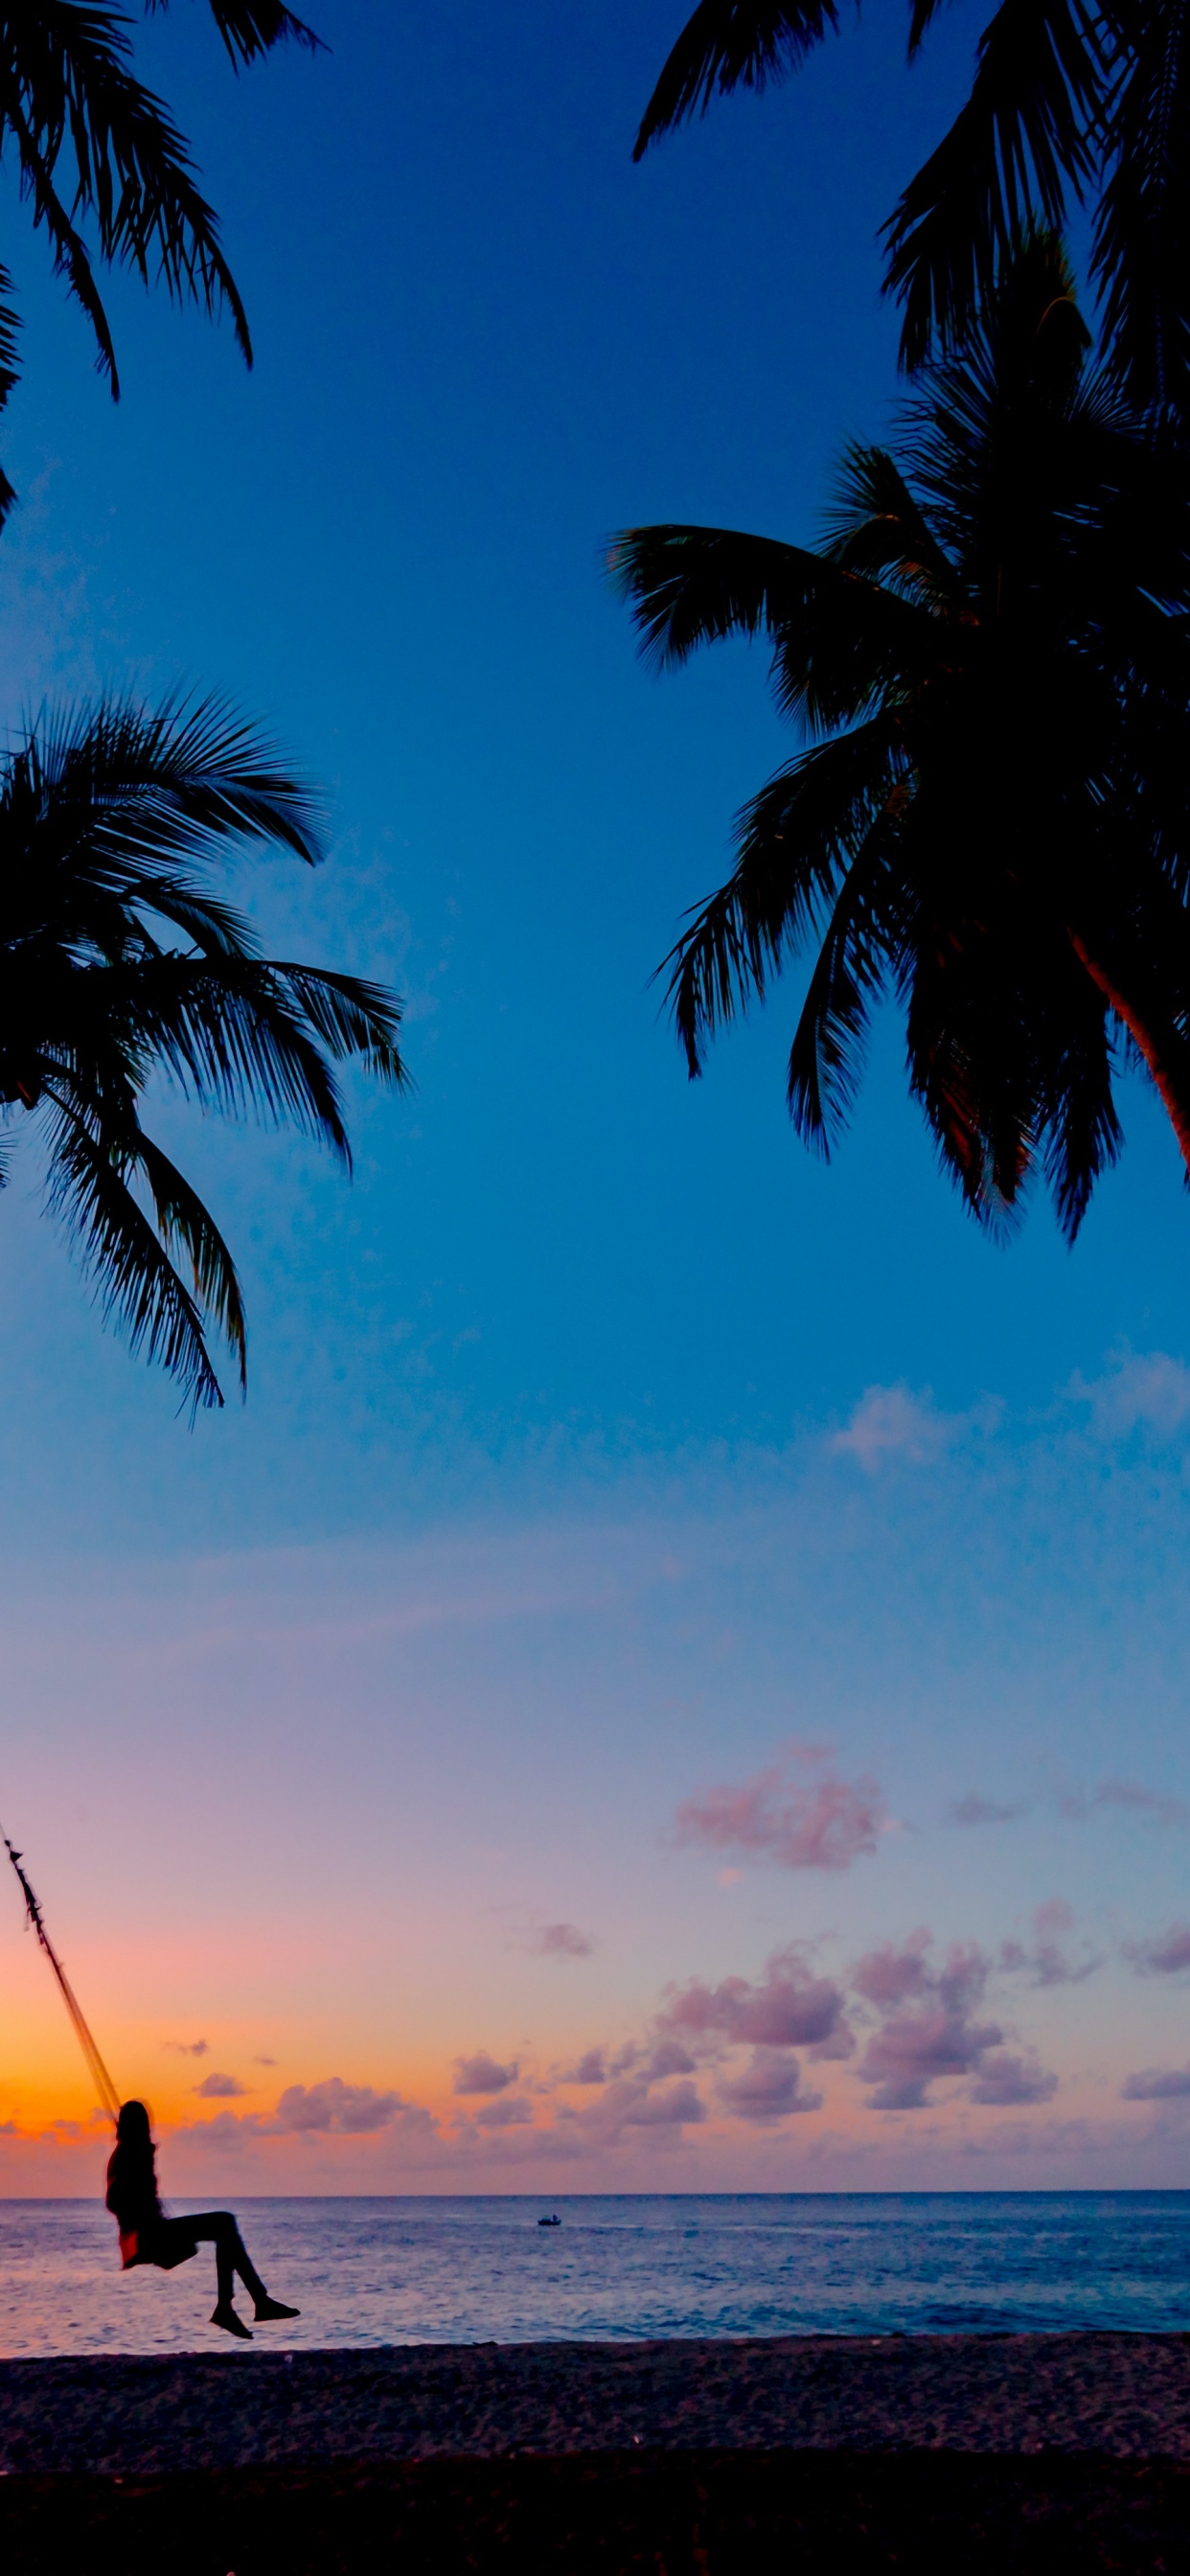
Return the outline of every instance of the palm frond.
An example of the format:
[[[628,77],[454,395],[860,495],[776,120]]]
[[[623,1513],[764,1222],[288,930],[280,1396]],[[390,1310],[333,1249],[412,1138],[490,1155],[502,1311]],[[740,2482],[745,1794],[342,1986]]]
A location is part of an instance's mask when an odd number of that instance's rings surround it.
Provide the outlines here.
[[[76,5],[76,0],[40,0],[39,8],[0,19],[0,135],[7,127],[16,141],[22,189],[32,199],[35,222],[47,227],[56,264],[91,320],[100,366],[117,390],[114,349],[78,219],[94,219],[100,256],[107,265],[131,265],[148,284],[154,274],[174,300],[196,300],[212,315],[226,304],[243,354],[251,364],[251,342],[244,305],[220,244],[217,218],[197,186],[188,150],[166,108],[134,75],[126,20],[111,7]],[[67,189],[58,188],[57,172],[63,161],[70,172]]]
[[[839,23],[835,0],[701,0],[671,51],[643,117],[634,149],[634,160],[639,161],[653,140],[707,106],[716,90],[725,95],[742,85],[759,91],[797,65]]]
[[[873,823],[839,892],[809,983],[790,1051],[787,1076],[787,1101],[795,1129],[807,1145],[826,1161],[847,1120],[862,1081],[872,1009],[894,982],[908,941],[912,913],[891,858],[903,802],[910,792],[903,786]]]
[[[1103,303],[1103,330],[1112,374],[1134,407],[1162,420],[1184,422],[1190,414],[1190,35],[1180,11],[1118,0],[1105,12],[1116,77],[1103,145],[1108,174],[1097,209],[1091,266]]]
[[[210,11],[234,65],[249,63],[282,41],[292,41],[310,51],[326,50],[317,34],[278,0],[209,0]],[[167,8],[170,0],[143,0],[147,15]]]
[[[65,1096],[53,1104],[48,1198],[50,1210],[65,1220],[83,1270],[94,1279],[102,1314],[115,1320],[133,1353],[158,1363],[178,1382],[193,1419],[199,1409],[222,1408],[223,1395],[208,1353],[200,1310],[129,1187],[126,1173],[136,1167],[137,1156],[105,1145]]]
[[[952,613],[959,604],[961,592],[955,565],[935,536],[922,509],[888,450],[857,441],[847,443],[840,462],[832,502],[823,519],[824,554],[842,570],[882,583],[927,608]]]
[[[753,998],[763,1000],[771,979],[814,933],[835,903],[840,885],[903,776],[905,765],[896,717],[883,716],[831,742],[813,747],[769,782],[738,818],[738,863],[728,883],[700,907],[658,973],[670,972],[667,994],[692,1078],[701,1072],[707,1040]]]
[[[1068,196],[1079,198],[1096,165],[1091,137],[1105,97],[1105,65],[1094,21],[1080,0],[1004,0],[980,39],[976,74],[968,100],[944,139],[910,183],[883,231],[888,250],[885,286],[904,306],[901,359],[908,368],[920,367],[936,343],[952,347],[968,328],[980,304],[992,300],[1000,273],[1010,267],[1015,240],[1034,225],[1057,231],[1065,217]]]
[[[404,1088],[398,1001],[378,984],[318,967],[261,957],[252,930],[205,880],[212,863],[237,846],[278,846],[310,863],[320,857],[314,798],[267,742],[218,701],[172,701],[153,713],[120,702],[41,721],[0,760],[0,1117],[41,1110],[50,1123],[50,1204],[68,1219],[82,1258],[131,1343],[177,1375],[194,1405],[221,1401],[205,1342],[204,1310],[230,1341],[243,1376],[245,1341],[242,1302],[229,1249],[192,1187],[140,1127],[139,1104],[150,1081],[163,1076],[204,1109],[290,1127],[329,1148],[349,1171],[351,1150],[334,1066],[353,1060],[389,1087]],[[172,929],[193,943],[183,952],[167,943]],[[179,1275],[175,1254],[190,1268],[195,1294]],[[156,1233],[136,1193],[152,1200]]]
[[[645,660],[659,667],[680,664],[699,646],[735,634],[750,638],[766,632],[773,642],[773,682],[779,706],[816,729],[857,722],[880,700],[936,662],[941,645],[935,620],[918,603],[809,550],[728,530],[665,525],[623,532],[610,551],[612,584],[631,602]]]

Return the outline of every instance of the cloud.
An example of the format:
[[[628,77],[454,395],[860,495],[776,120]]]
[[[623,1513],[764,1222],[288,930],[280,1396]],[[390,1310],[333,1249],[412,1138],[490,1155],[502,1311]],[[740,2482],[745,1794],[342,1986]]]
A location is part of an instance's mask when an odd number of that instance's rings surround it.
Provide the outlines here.
[[[1125,1438],[1142,1426],[1160,1439],[1170,1439],[1190,1417],[1190,1369],[1166,1353],[1124,1355],[1111,1374],[1090,1383],[1076,1375],[1068,1391],[1073,1400],[1090,1406],[1094,1432],[1103,1439]]]
[[[633,2101],[621,2113],[625,2125],[640,2127],[671,2127],[702,2123],[708,2115],[692,2081],[673,2084],[667,2093],[644,2096]]]
[[[991,2106],[1047,2100],[1057,2084],[1031,2057],[1012,2056],[1002,2048],[1005,2034],[999,2024],[975,2020],[992,1964],[976,1944],[952,1945],[940,1966],[933,1965],[931,1935],[921,1927],[900,1944],[883,1944],[859,1960],[853,1979],[857,1992],[886,2016],[869,2041],[856,2073],[870,2088],[870,2107],[881,2111],[914,2110],[929,2106],[933,2084],[945,2078],[971,2078],[970,2099]]]
[[[1101,1956],[1084,1949],[1082,1955],[1074,1959],[1055,1936],[1072,1929],[1076,1918],[1066,1900],[1055,1898],[1040,1904],[1033,1914],[1033,1945],[1029,1949],[1014,1939],[1002,1943],[996,1964],[1005,1974],[1027,1973],[1035,1986],[1048,1987],[1083,1982],[1103,1964]]]
[[[768,2047],[811,2046],[817,2053],[847,2054],[853,2044],[845,2023],[843,1993],[833,1980],[814,1977],[793,1947],[773,1953],[760,1980],[754,1983],[731,1975],[714,1988],[697,1978],[680,1990],[670,1989],[657,2019],[659,2028],[720,2037],[728,2043]]]
[[[538,2133],[581,2139],[593,2149],[611,2149],[624,2142],[626,2132],[645,2130],[676,2133],[705,2121],[708,2114],[693,2082],[688,2079],[671,2083],[666,2090],[656,2091],[648,2074],[635,2073],[618,2076],[608,2082],[597,2100],[578,2108],[564,2103],[558,2106],[556,2131]]]
[[[932,1936],[923,1926],[908,1934],[900,1945],[885,1943],[862,1956],[853,1972],[852,1981],[860,1995],[882,2009],[896,2005],[908,1997],[927,1991],[931,1981],[928,1953],[932,1945]]]
[[[824,2095],[804,2089],[799,2061],[794,2057],[765,2048],[755,2048],[746,2068],[739,2074],[721,2078],[716,2089],[724,2106],[736,2116],[756,2124],[772,2122],[796,2114],[821,2109]]]
[[[533,2108],[525,2097],[506,2094],[487,2102],[473,2117],[476,2125],[489,2130],[533,2124]]]
[[[241,2117],[229,2112],[223,2112],[210,2119],[184,2125],[172,2133],[171,2146],[190,2146],[227,2151],[239,2151],[262,2134],[262,2125],[257,2114]]]
[[[276,2107],[275,2128],[280,2131],[364,2135],[390,2126],[399,2114],[414,2109],[395,2091],[378,2092],[369,2086],[348,2085],[337,2076],[308,2087],[301,2085],[290,2086],[282,2094]]]
[[[874,1853],[885,1817],[885,1802],[876,1782],[865,1776],[848,1784],[823,1767],[829,1757],[821,1746],[789,1746],[785,1759],[736,1786],[720,1785],[678,1807],[674,1837],[679,1844],[767,1857],[788,1869],[843,1870],[863,1854]]]
[[[602,2048],[596,2047],[587,2050],[572,2069],[562,2074],[558,2079],[561,2084],[583,2087],[602,2085],[607,2079],[605,2053]]]
[[[593,1937],[584,1933],[570,1921],[544,1924],[530,1935],[528,1946],[532,1954],[540,1956],[583,1958],[592,1955],[596,1945]]]
[[[1061,1788],[1055,1793],[1060,1813],[1070,1821],[1084,1821],[1091,1812],[1107,1809],[1131,1811],[1148,1816],[1156,1823],[1184,1828],[1190,1821],[1190,1806],[1183,1799],[1147,1789],[1137,1782],[1125,1779],[1108,1779],[1088,1789],[1078,1786]]]
[[[1178,2070],[1143,2070],[1128,2076],[1120,2087],[1120,2098],[1131,2101],[1157,2101],[1190,2097],[1190,2067]]]
[[[998,1824],[1016,1820],[1027,1812],[1027,1802],[1021,1800],[1005,1802],[998,1802],[973,1792],[952,1803],[946,1812],[945,1821],[953,1825],[972,1827],[987,1824]]]
[[[167,2050],[196,2058],[200,2058],[209,2053],[209,2044],[205,2038],[191,2043],[184,2043],[173,2040],[165,2042],[164,2046]]]
[[[507,2065],[500,2064],[483,2050],[470,2057],[456,2059],[453,2089],[456,2095],[496,2094],[512,2086],[518,2080],[519,2062],[513,2061]]]
[[[969,2099],[974,2103],[993,2106],[1020,2106],[1048,2101],[1057,2089],[1058,2078],[1039,2064],[1031,2050],[1022,2055],[1000,2049],[991,2051],[981,2059],[976,2077],[969,2090]]]
[[[243,2096],[247,2090],[234,2076],[213,2072],[192,2089],[197,2097],[205,2099],[229,2099]]]
[[[1137,1973],[1167,1975],[1177,1974],[1190,1967],[1190,1923],[1180,1920],[1171,1924],[1166,1931],[1141,1942],[1127,1942],[1123,1945],[1125,1954],[1135,1966]]]
[[[256,2065],[267,2068],[273,2068],[278,2063],[272,2056],[262,2055],[255,2056],[252,2062]]]
[[[892,2015],[870,2041],[857,2071],[862,2081],[874,2088],[870,2095],[870,2107],[886,2111],[924,2108],[930,2101],[930,2086],[940,2078],[975,2074],[986,2051],[998,2047],[1004,2035],[997,2024],[975,2025],[965,2013],[939,2005]]]
[[[870,1385],[857,1404],[846,1427],[832,1436],[828,1444],[832,1453],[853,1455],[867,1474],[875,1474],[886,1460],[898,1458],[913,1464],[928,1464],[974,1423],[990,1429],[992,1418],[986,1407],[975,1415],[946,1416],[936,1408],[928,1389],[916,1397],[904,1382],[888,1386]]]

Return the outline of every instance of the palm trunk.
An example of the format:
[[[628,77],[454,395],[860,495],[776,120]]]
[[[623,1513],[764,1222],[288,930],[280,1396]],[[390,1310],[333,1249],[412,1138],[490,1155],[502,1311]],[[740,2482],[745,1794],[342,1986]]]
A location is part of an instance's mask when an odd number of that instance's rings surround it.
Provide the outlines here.
[[[1106,968],[1090,953],[1084,941],[1072,928],[1067,931],[1073,950],[1091,979],[1129,1033],[1142,1056],[1168,1116],[1190,1177],[1190,1107],[1183,1095],[1166,1051],[1136,1006],[1117,985]]]

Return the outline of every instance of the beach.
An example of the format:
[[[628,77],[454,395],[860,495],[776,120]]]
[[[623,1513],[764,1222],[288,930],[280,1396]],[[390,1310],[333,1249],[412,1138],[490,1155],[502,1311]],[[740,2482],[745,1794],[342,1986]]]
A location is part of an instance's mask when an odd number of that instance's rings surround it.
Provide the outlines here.
[[[171,2566],[177,2576],[248,2576],[284,2564],[289,2576],[399,2565],[404,2572],[523,2567],[730,2571],[786,2560],[799,2568],[967,2565],[971,2568],[1168,2570],[1190,2565],[1190,2337],[1082,2333],[1056,2336],[938,2336],[407,2347],[386,2350],[3,2362],[0,2371],[0,2545],[13,2572],[84,2562],[94,2571]]]
[[[1190,2336],[1075,2333],[1066,2335],[821,2337],[415,2347],[359,2352],[215,2352],[199,2355],[0,2362],[0,2465],[10,2473],[121,2475],[253,2467],[291,2462],[548,2456],[632,2450],[950,2450],[1027,2455],[1041,2451],[1190,2461]]]

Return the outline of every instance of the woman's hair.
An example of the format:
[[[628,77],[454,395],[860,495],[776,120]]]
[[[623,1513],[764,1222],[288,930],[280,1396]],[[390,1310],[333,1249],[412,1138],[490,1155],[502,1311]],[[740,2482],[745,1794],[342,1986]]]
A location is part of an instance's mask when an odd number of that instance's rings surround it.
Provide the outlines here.
[[[152,2148],[150,2117],[146,2106],[138,2100],[130,2100],[120,2107],[117,2124],[117,2138],[120,2145],[147,2152]]]

